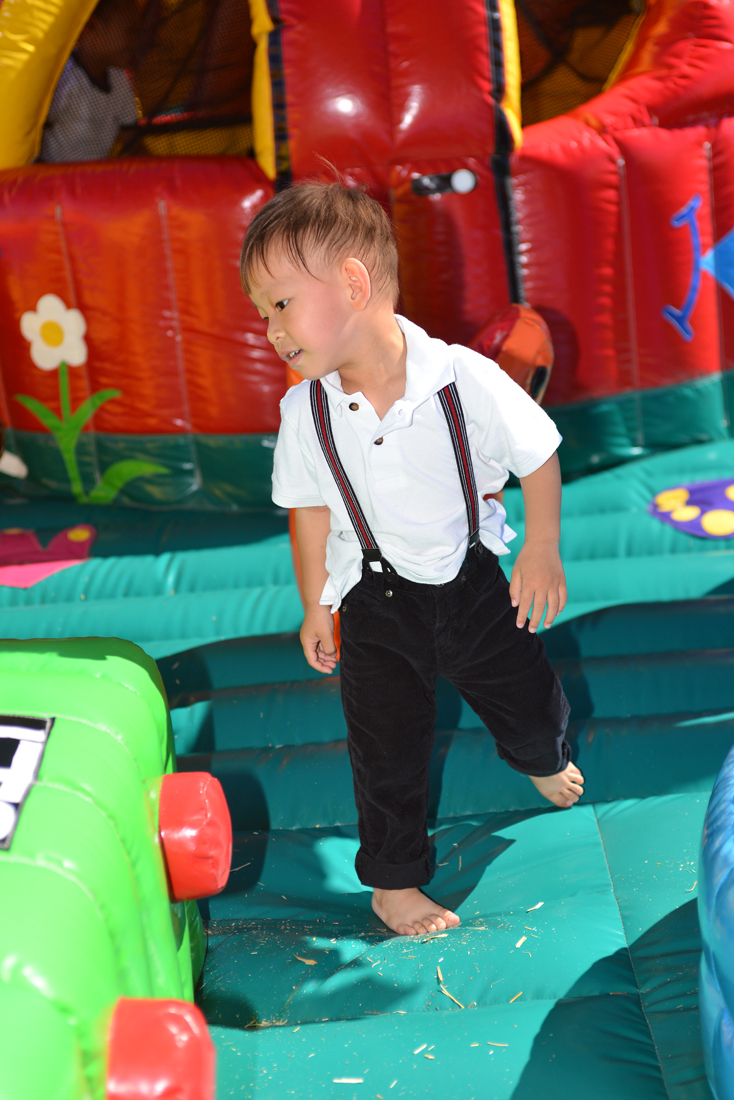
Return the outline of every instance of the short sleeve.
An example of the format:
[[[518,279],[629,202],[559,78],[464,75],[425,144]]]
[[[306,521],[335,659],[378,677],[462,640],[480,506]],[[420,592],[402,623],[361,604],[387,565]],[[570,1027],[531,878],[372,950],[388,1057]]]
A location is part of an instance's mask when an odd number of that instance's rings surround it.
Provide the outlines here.
[[[494,362],[468,349],[462,349],[464,354],[456,364],[457,382],[467,418],[474,429],[472,433],[484,458],[497,463],[520,478],[527,476],[542,466],[556,451],[562,439],[553,421],[535,401]]]
[[[325,504],[318,487],[313,457],[306,447],[302,446],[297,425],[285,411],[281,404],[281,425],[274,454],[274,465],[272,479],[272,498],[276,505],[286,508],[317,507]]]

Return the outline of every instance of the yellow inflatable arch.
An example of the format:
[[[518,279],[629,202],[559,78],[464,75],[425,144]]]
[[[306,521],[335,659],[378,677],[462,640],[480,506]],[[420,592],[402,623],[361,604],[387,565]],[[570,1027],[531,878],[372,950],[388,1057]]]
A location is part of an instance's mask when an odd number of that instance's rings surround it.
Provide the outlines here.
[[[40,149],[43,124],[48,112],[56,84],[77,39],[95,6],[96,0],[5,0],[0,7],[0,103],[5,105],[0,122],[0,169],[29,163],[37,156]]]

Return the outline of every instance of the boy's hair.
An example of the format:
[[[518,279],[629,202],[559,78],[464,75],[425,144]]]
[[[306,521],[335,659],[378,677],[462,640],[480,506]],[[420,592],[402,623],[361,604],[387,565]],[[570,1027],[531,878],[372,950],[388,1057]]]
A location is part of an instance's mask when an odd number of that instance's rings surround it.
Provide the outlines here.
[[[290,262],[310,273],[308,255],[318,252],[329,262],[338,263],[352,255],[364,263],[377,289],[389,287],[394,307],[398,296],[398,256],[391,222],[380,205],[360,188],[345,187],[342,183],[310,181],[292,186],[276,194],[256,215],[246,232],[240,258],[240,274],[245,293],[251,293],[251,272],[260,264],[268,272],[267,259],[273,248],[281,247]]]

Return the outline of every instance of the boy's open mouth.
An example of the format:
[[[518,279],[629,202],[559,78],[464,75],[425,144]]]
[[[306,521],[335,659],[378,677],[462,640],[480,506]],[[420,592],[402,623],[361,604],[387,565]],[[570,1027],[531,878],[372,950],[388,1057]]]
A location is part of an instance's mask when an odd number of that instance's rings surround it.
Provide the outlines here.
[[[302,349],[297,349],[297,350],[284,354],[282,358],[291,365],[297,360],[302,353]]]

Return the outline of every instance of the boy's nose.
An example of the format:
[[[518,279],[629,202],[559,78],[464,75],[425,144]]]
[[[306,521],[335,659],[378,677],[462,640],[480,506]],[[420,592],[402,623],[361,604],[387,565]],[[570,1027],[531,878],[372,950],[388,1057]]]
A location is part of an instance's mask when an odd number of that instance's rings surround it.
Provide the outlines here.
[[[277,318],[269,318],[267,332],[267,338],[272,344],[276,344],[284,335],[282,326]]]

